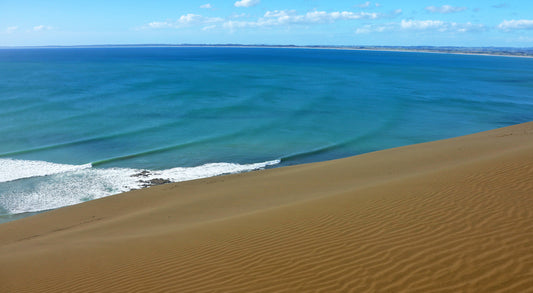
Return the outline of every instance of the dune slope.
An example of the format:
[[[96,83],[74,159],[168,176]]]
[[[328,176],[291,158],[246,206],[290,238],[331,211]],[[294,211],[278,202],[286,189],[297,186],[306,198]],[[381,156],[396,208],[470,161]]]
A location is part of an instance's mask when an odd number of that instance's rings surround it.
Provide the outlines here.
[[[381,151],[339,160],[239,174],[165,185],[109,197],[61,209],[0,225],[0,292],[350,292],[533,292],[533,122],[462,137]]]

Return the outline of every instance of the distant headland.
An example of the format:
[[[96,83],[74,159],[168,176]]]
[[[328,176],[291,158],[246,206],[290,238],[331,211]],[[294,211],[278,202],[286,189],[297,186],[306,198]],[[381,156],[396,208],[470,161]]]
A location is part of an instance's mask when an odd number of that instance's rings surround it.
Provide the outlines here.
[[[472,47],[450,46],[361,46],[355,45],[351,46],[323,45],[279,45],[257,44],[232,44],[227,44],[113,44],[91,45],[58,46],[54,45],[46,46],[15,46],[17,47],[0,46],[0,49],[21,48],[98,48],[103,47],[107,48],[112,47],[234,47],[257,48],[289,48],[312,49],[328,49],[351,50],[386,51],[421,52],[430,53],[464,54],[481,55],[511,56],[520,57],[533,57],[533,47]]]

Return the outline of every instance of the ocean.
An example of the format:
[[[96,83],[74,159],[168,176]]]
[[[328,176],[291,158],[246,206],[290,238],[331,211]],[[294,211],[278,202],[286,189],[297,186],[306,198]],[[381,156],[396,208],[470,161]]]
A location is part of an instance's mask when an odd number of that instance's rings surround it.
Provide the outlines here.
[[[30,48],[0,49],[0,223],[41,212],[163,182],[174,182],[247,171],[341,158],[393,147],[449,138],[533,120],[533,59],[492,56],[289,48],[171,47],[97,47],[91,48]]]

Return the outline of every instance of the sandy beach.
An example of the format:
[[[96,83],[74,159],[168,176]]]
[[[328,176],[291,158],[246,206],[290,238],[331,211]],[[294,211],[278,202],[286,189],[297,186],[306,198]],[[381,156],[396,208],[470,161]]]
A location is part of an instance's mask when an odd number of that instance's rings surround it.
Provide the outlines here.
[[[533,122],[461,137],[380,151],[343,159],[163,185],[100,199],[60,209],[0,225],[0,292],[533,292]]]

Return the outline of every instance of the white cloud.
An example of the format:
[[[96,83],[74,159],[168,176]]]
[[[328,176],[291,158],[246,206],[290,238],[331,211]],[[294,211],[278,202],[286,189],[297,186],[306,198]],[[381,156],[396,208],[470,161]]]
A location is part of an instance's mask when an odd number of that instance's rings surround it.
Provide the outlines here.
[[[17,26],[11,26],[9,27],[4,31],[9,34],[15,32],[17,30],[18,30],[19,27]]]
[[[364,34],[377,32],[394,31],[425,31],[458,33],[477,32],[485,30],[484,26],[479,24],[465,23],[446,22],[439,20],[403,20],[398,23],[390,23],[382,25],[366,25],[356,29],[355,34]]]
[[[211,30],[217,27],[215,26],[217,25],[210,25],[203,27],[202,30],[205,31]]]
[[[277,10],[273,11],[267,11],[264,16],[264,18],[275,19],[277,23],[281,24],[286,23],[298,23],[302,24],[317,23],[333,22],[337,20],[369,19],[375,19],[379,17],[379,14],[375,13],[363,12],[339,11],[330,12],[322,11],[312,11],[305,14],[298,14],[293,10],[284,10],[280,11]]]
[[[520,20],[516,20],[512,19],[514,20],[505,20],[498,25],[497,28],[504,31],[519,30],[533,30],[533,20],[528,20],[524,19]]]
[[[337,12],[314,11],[308,12],[305,14],[299,14],[294,10],[277,10],[273,11],[267,11],[264,16],[254,21],[226,21],[223,25],[224,27],[232,30],[239,28],[270,27],[295,24],[293,25],[304,25],[326,23],[332,23],[341,20],[376,19],[382,16],[378,13],[358,12],[356,13],[347,11]]]
[[[152,28],[158,29],[159,28],[167,28],[172,27],[172,23],[170,22],[159,22],[155,21],[148,24],[149,27]]]
[[[193,14],[189,13],[190,14],[182,15],[177,21],[178,23],[187,25],[192,24],[200,23],[206,18],[200,15]]]
[[[389,23],[388,25],[364,25],[363,27],[359,28],[356,29],[355,33],[358,34],[365,34],[375,32],[380,32],[389,31],[393,29],[393,25],[392,27]]]
[[[366,2],[362,4],[356,5],[354,6],[361,8],[368,8],[371,4],[371,2],[370,1],[366,1]]]
[[[251,7],[256,5],[260,3],[260,0],[239,0],[241,1],[236,1],[234,4],[235,7]]]
[[[378,3],[371,4],[373,3],[369,1],[367,1],[361,4],[354,5],[354,7],[361,8],[370,8],[372,5],[376,7],[380,7],[382,5]]]
[[[235,13],[233,13],[230,17],[230,18],[234,18],[234,19],[238,18],[242,18],[249,17],[249,15],[245,13],[239,13],[241,14]]]
[[[376,13],[360,12],[356,13],[347,11],[337,12],[314,11],[303,14],[297,14],[295,10],[277,10],[273,11],[267,11],[262,18],[255,21],[230,21],[225,23],[225,26],[231,28],[275,26],[293,24],[306,24],[327,23],[331,23],[340,20],[373,19],[377,19],[380,15]]]
[[[435,6],[429,6],[425,8],[425,10],[434,13],[444,13],[442,14],[451,13],[460,12],[468,9],[465,7],[456,7],[448,5],[444,5],[439,7]]]
[[[469,23],[471,22],[461,24],[454,22],[448,22],[437,20],[402,20],[400,24],[401,29],[406,30],[427,30],[443,32],[462,32],[481,31],[486,28],[482,25]]]
[[[33,31],[40,32],[40,31],[51,30],[52,28],[53,27],[43,25],[33,26]]]
[[[200,6],[200,8],[205,9],[211,9],[212,7],[213,6],[209,3],[205,4],[204,4]]]
[[[178,20],[156,21],[149,23],[142,28],[145,29],[149,28],[153,29],[178,28],[193,26],[201,26],[203,30],[209,30],[220,24],[225,28],[229,29],[263,27],[269,27],[293,25],[308,25],[326,23],[333,23],[337,21],[344,21],[368,19],[378,19],[388,17],[379,13],[362,12],[340,11],[329,12],[323,11],[311,11],[304,14],[298,14],[296,10],[275,10],[266,12],[263,16],[256,19],[250,19],[244,20],[243,17],[250,17],[247,14],[233,15],[225,19],[218,17],[210,17],[194,14],[188,14],[182,15]],[[400,13],[400,10],[395,13]]]
[[[443,28],[445,24],[443,21],[437,20],[422,20],[424,21],[416,20],[402,20],[400,24],[401,29],[406,29],[423,30],[432,28],[435,29],[441,29]]]
[[[312,11],[305,14],[297,14],[295,10],[276,10],[272,11],[267,11],[264,16],[254,21],[226,21],[223,26],[230,29],[252,27],[268,27],[295,24],[306,24],[331,23],[340,20],[371,19],[376,19],[380,17],[380,15],[376,13],[360,12],[357,13],[348,11],[337,11],[333,12],[317,11]]]
[[[267,11],[264,15],[265,18],[269,18],[284,17],[292,15],[297,15],[296,10],[276,10],[274,11]]]
[[[238,28],[253,27],[255,23],[251,22],[241,21],[235,21],[231,20],[223,23],[223,27],[227,29],[233,30]]]
[[[164,22],[156,21],[152,22],[147,25],[148,28],[158,29],[167,28],[181,28],[194,25],[211,25],[215,23],[223,22],[224,20],[223,18],[215,17],[206,17],[201,15],[193,14],[187,14],[180,16],[180,18],[174,21],[162,21]]]

